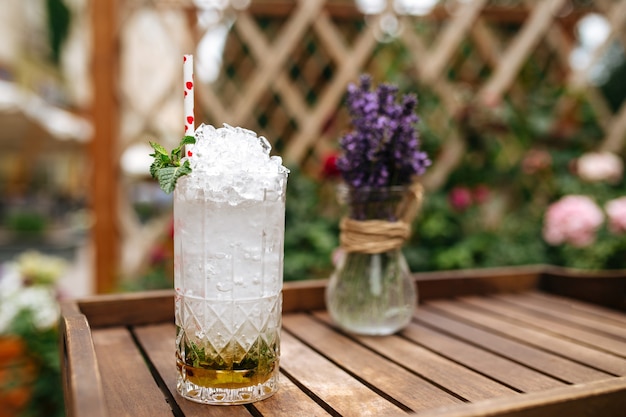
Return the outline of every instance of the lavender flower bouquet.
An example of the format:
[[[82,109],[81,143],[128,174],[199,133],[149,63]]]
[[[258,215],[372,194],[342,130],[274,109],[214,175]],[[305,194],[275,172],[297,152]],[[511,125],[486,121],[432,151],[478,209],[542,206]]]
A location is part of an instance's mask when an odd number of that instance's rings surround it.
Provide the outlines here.
[[[348,207],[348,215],[341,220],[341,249],[345,253],[330,281],[326,296],[328,310],[337,324],[346,330],[361,334],[387,334],[395,332],[408,323],[416,303],[416,293],[401,248],[410,234],[410,227],[421,199],[421,186],[415,181],[431,163],[426,153],[421,150],[416,126],[419,120],[415,113],[417,97],[408,93],[398,100],[398,87],[388,84],[381,84],[373,91],[370,76],[363,75],[358,86],[351,84],[347,91],[347,104],[354,128],[340,139],[342,154],[337,161],[337,166],[344,180],[344,189],[340,195]]]
[[[404,95],[401,102],[397,101],[398,87],[388,84],[381,84],[376,90],[371,91],[372,84],[370,76],[362,75],[359,86],[350,83],[347,93],[347,103],[354,130],[344,135],[340,142],[343,154],[336,162],[346,184],[354,189],[365,188],[378,188],[411,184],[416,176],[422,175],[431,163],[426,153],[421,151],[416,126],[420,119],[415,113],[417,102],[416,96],[411,94]]]

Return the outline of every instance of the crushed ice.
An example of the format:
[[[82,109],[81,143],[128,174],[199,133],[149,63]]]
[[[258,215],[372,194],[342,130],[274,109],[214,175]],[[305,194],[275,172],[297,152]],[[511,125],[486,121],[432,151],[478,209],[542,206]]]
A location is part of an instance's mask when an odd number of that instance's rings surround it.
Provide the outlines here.
[[[289,170],[282,165],[282,159],[278,156],[270,156],[271,146],[267,139],[250,130],[225,124],[223,128],[216,128],[210,125],[201,124],[195,131],[196,145],[187,145],[187,155],[193,172],[183,181],[188,189],[199,189],[218,194],[210,199],[220,198],[220,193],[225,193],[221,197],[226,201],[235,202],[241,198],[245,199],[274,198],[274,194],[280,199],[284,185]]]

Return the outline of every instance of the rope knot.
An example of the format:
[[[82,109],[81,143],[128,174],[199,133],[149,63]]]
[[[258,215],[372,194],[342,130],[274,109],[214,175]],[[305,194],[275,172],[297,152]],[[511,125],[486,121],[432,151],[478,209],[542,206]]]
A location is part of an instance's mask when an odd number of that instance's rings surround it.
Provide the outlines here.
[[[411,234],[411,225],[421,205],[423,194],[423,187],[418,183],[413,183],[408,189],[406,194],[398,204],[396,211],[397,221],[390,221],[377,219],[369,220],[357,220],[346,217],[342,218],[340,224],[340,246],[347,252],[356,252],[372,254],[385,252],[401,248]]]

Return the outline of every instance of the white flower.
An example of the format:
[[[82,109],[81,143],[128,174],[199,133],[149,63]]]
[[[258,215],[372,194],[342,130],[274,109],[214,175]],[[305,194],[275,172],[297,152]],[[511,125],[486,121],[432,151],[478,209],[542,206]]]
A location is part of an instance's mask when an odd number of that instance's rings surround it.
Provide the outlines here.
[[[9,299],[0,299],[0,335],[7,333],[11,324],[18,313],[19,309],[17,305]]]
[[[19,308],[15,301],[17,295],[22,288],[22,280],[16,264],[12,263],[6,263],[0,266],[0,334],[6,333],[11,323],[19,311]]]
[[[20,290],[23,284],[21,275],[17,264],[8,262],[0,266],[0,299],[6,298]]]
[[[582,155],[577,161],[577,169],[579,177],[585,181],[592,182],[605,181],[611,183],[617,183],[622,179],[623,173],[623,162],[618,156],[610,152],[592,152]]]
[[[37,284],[54,284],[64,272],[67,267],[67,263],[64,259],[43,254],[36,251],[26,251],[18,257],[18,262],[21,274],[27,279]]]
[[[17,294],[16,303],[19,310],[25,310],[30,311],[33,319],[33,323],[36,328],[40,330],[46,330],[52,328],[56,323],[59,317],[59,308],[57,304],[54,292],[48,288],[40,286],[32,286],[25,288]]]
[[[24,286],[24,280],[22,276],[21,265],[14,263],[6,263],[1,266],[0,273],[0,334],[8,333],[12,324],[20,312],[29,312],[33,321],[33,325],[39,330],[45,331],[55,326],[60,314],[60,310],[56,298],[56,294],[53,287],[46,285],[40,285]]]

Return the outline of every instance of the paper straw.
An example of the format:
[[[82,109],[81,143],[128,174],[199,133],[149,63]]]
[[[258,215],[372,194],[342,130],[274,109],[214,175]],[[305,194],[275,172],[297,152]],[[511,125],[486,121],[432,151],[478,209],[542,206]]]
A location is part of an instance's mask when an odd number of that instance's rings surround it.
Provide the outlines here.
[[[184,133],[186,135],[194,135],[195,129],[194,106],[194,97],[193,62],[193,55],[183,55],[183,70],[184,92],[184,99],[183,104],[185,128]]]

